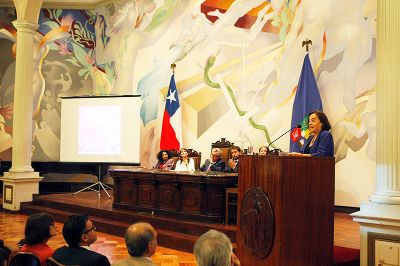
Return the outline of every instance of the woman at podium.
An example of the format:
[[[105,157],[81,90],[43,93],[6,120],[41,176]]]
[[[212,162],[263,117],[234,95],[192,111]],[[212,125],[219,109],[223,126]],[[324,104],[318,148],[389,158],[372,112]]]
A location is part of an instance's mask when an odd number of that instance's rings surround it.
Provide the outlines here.
[[[333,138],[330,132],[331,126],[327,117],[323,112],[319,111],[315,111],[310,113],[308,119],[308,125],[310,133],[309,137],[302,147],[299,153],[291,153],[288,155],[316,156],[319,157],[334,156],[334,147]]]

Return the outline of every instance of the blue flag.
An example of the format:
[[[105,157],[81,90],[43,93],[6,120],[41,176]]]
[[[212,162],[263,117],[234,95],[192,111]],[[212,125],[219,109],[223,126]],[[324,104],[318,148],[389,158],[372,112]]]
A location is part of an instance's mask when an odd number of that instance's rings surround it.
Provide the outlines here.
[[[318,88],[312,67],[309,58],[309,54],[307,53],[304,60],[300,77],[293,105],[292,118],[291,124],[292,130],[291,134],[290,149],[291,152],[299,152],[301,147],[309,136],[308,131],[308,114],[316,110],[323,111],[322,103]],[[298,125],[301,125],[301,128],[294,128]]]

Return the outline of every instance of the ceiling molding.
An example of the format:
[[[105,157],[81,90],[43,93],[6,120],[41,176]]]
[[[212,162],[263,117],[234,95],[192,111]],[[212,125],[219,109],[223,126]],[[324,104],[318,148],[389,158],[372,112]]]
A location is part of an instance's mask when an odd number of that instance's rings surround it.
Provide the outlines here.
[[[71,9],[94,9],[102,7],[118,2],[118,0],[60,0],[44,0],[42,6],[42,8]],[[14,7],[14,4],[12,0],[0,0],[0,7]]]

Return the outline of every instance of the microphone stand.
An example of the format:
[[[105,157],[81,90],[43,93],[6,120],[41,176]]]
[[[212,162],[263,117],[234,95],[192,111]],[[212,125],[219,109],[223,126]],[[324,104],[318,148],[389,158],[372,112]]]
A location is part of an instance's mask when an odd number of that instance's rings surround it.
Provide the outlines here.
[[[301,125],[298,125],[296,126],[292,128],[291,128],[282,134],[277,138],[268,144],[267,148],[268,152],[268,154],[275,155],[277,155],[275,150],[271,151],[269,149],[270,145],[277,141],[278,140],[289,132],[296,128],[301,128]],[[282,150],[279,149],[275,149],[279,151],[278,152]]]

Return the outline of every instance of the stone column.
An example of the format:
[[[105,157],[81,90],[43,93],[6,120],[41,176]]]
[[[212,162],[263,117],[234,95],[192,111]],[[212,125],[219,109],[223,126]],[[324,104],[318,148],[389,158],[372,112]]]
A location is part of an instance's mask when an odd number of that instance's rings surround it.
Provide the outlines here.
[[[376,186],[375,190],[370,196],[370,201],[362,203],[359,212],[353,214],[354,220],[360,223],[361,243],[360,247],[361,255],[361,265],[375,265],[377,260],[385,266],[388,260],[392,259],[398,249],[396,242],[400,243],[400,116],[400,46],[400,0],[380,0],[376,3],[378,7],[377,22],[377,119],[377,155]]]
[[[3,208],[13,211],[20,210],[20,202],[27,201],[32,201],[32,195],[38,192],[40,178],[37,172],[33,172],[31,165],[32,142],[33,88],[33,63],[34,43],[34,35],[37,28],[38,24],[25,20],[17,20],[12,22],[17,30],[17,46],[14,97],[13,127],[12,166],[9,172],[5,173],[2,179],[4,183],[3,204]]]
[[[400,110],[399,106],[400,102],[400,48],[399,50],[400,40],[399,30],[400,26],[400,1],[392,0],[378,1],[377,42],[377,147],[377,168],[376,189],[370,197],[371,202],[390,204],[400,204]]]

